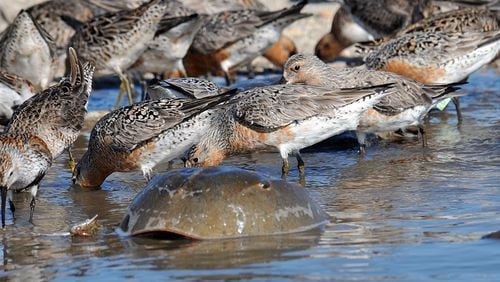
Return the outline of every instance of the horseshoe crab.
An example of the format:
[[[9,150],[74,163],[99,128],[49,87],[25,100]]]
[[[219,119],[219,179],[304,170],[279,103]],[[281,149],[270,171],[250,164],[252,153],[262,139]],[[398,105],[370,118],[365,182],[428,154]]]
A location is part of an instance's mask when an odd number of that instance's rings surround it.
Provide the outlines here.
[[[299,185],[280,180],[272,180],[253,172],[231,167],[210,167],[202,168],[178,169],[156,176],[133,200],[120,224],[119,228],[126,235],[145,235],[171,237],[186,237],[196,239],[218,239],[251,236],[281,234],[304,231],[324,225],[329,221],[329,216],[308,195],[305,189]]]

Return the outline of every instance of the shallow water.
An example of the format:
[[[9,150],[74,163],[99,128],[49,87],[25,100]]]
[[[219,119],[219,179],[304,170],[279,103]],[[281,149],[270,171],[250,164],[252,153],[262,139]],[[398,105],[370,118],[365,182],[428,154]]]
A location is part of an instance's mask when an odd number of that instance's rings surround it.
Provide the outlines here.
[[[433,113],[427,126],[430,147],[424,149],[412,138],[399,142],[381,142],[368,148],[367,157],[361,158],[357,155],[354,141],[345,136],[307,150],[302,154],[306,164],[306,185],[311,194],[334,219],[325,229],[290,235],[200,242],[184,240],[180,241],[122,238],[113,231],[132,199],[146,185],[140,173],[117,173],[108,178],[101,190],[87,191],[73,186],[65,155],[56,162],[41,184],[33,224],[28,223],[29,197],[27,192],[15,195],[17,210],[15,224],[7,210],[7,227],[0,231],[1,240],[0,247],[4,271],[0,273],[0,280],[12,278],[25,281],[54,280],[91,280],[155,279],[196,280],[214,279],[297,280],[349,280],[419,281],[440,280],[487,281],[500,280],[500,241],[480,238],[486,234],[500,229],[500,81],[495,70],[484,70],[471,77],[469,84],[463,87],[469,95],[461,99],[464,121],[457,127],[453,105],[444,112]],[[229,158],[225,163],[269,174],[278,178],[280,172],[280,160],[276,153],[257,153]],[[73,238],[67,235],[70,226],[96,215],[102,228],[95,238]],[[94,92],[90,104],[91,110],[106,109],[113,105],[117,92],[101,89]],[[89,133],[85,132],[75,145],[75,155],[80,156],[84,151]],[[289,181],[298,181],[297,170],[292,169]]]

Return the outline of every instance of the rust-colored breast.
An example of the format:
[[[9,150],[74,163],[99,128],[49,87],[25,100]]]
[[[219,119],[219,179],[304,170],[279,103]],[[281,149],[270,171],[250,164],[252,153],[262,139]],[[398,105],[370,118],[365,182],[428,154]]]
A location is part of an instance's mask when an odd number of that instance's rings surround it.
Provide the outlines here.
[[[194,52],[190,49],[184,58],[183,61],[188,76],[201,76],[210,73],[218,75],[224,75],[220,66],[222,61],[228,58],[230,54],[224,49],[220,49],[219,51],[207,55]]]
[[[434,66],[429,66],[425,67],[421,66],[417,66],[401,60],[391,59],[380,69],[382,70],[395,73],[418,81],[424,83],[430,84],[435,83],[441,79],[446,74],[445,70]]]
[[[335,39],[331,33],[328,33],[320,39],[315,48],[315,55],[319,58],[324,61],[332,61],[337,58],[342,50],[348,46],[343,46],[340,42]]]
[[[263,56],[270,61],[275,65],[281,68],[285,64],[289,57],[297,53],[296,47],[292,40],[287,37],[282,36],[279,41],[275,43],[269,48],[264,52]]]

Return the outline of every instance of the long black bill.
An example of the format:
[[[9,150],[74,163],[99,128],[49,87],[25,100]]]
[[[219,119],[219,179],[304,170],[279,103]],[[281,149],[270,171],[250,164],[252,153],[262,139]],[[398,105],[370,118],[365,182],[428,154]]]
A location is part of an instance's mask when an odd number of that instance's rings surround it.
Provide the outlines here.
[[[7,192],[7,188],[6,186],[2,186],[0,187],[1,197],[1,210],[2,224],[2,228],[6,227],[5,226],[5,216],[6,204]]]

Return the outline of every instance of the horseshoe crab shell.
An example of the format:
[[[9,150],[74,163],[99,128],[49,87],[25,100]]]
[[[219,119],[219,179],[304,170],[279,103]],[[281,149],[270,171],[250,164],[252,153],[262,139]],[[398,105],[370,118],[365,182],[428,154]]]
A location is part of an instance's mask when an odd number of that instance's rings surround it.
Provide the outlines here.
[[[133,200],[120,224],[119,228],[126,235],[149,235],[180,236],[196,239],[215,239],[264,235],[281,234],[304,231],[326,224],[329,220],[329,216],[308,195],[305,189],[299,185],[280,180],[272,180],[257,173],[230,167],[210,167],[173,170],[154,178]]]

